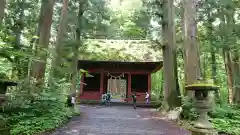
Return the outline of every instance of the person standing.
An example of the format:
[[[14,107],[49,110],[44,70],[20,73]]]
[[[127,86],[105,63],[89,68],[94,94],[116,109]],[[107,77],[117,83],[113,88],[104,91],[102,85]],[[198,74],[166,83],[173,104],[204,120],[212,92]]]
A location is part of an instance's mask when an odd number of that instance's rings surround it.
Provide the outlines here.
[[[150,103],[149,102],[149,98],[150,96],[148,92],[146,92],[145,101],[146,99],[146,104]]]
[[[71,98],[71,102],[74,107],[76,99],[74,96],[73,96]]]
[[[76,93],[75,93],[71,95],[71,101],[73,112],[77,111],[76,110]]]
[[[112,98],[110,91],[108,91],[106,95],[107,106],[110,106],[111,102],[111,98]]]
[[[71,98],[71,102],[73,107],[75,107],[76,99],[75,94],[73,94]]]
[[[106,108],[106,94],[105,92],[102,96],[102,103]]]
[[[134,91],[132,95],[133,106],[135,110],[136,108],[136,92]]]
[[[68,95],[67,98],[67,105],[68,107],[72,107],[73,105],[71,99],[72,101],[72,99],[71,95]]]

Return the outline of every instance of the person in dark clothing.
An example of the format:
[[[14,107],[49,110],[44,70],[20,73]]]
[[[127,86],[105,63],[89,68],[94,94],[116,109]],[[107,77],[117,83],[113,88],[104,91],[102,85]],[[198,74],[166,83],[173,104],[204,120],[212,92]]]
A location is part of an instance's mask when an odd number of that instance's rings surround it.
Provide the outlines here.
[[[74,107],[75,103],[75,98],[76,94],[74,93],[67,96],[67,103],[68,107]]]
[[[133,106],[135,110],[136,108],[136,92],[134,91],[132,95]]]
[[[106,98],[107,106],[110,106],[111,102],[111,98],[112,98],[110,91],[108,91],[106,95]]]
[[[73,105],[71,102],[71,95],[68,95],[67,98],[67,105],[68,107],[72,107]]]

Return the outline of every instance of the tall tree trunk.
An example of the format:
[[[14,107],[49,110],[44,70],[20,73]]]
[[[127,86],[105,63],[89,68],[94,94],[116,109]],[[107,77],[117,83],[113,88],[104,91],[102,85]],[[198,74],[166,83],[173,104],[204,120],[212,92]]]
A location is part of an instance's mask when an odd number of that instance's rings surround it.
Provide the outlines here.
[[[21,0],[17,0],[18,6],[19,4],[18,12],[20,13],[19,15],[19,19],[15,22],[15,26],[13,30],[14,31],[16,36],[15,41],[14,49],[17,51],[19,51],[21,48],[21,39],[22,31],[24,28],[24,8],[25,0],[19,1]],[[24,73],[23,75],[21,64],[24,64],[22,63],[21,62],[21,58],[19,56],[15,56],[14,60],[14,64],[15,64],[13,69],[13,73],[17,73],[18,75],[18,79],[22,77],[23,77]]]
[[[76,92],[77,78],[79,75],[77,67],[78,67],[78,63],[79,49],[81,47],[82,43],[82,36],[81,38],[82,33],[81,28],[82,30],[82,17],[85,10],[84,11],[84,6],[86,6],[86,0],[79,0],[79,4],[78,19],[77,27],[76,32],[76,42],[74,44],[72,49],[74,54],[72,58],[71,73],[72,71],[71,76],[72,76],[71,85],[71,93],[75,93]]]
[[[6,3],[6,0],[0,0],[0,24],[1,26],[2,22],[4,16],[4,12]]]
[[[235,23],[234,19],[235,9],[236,8],[232,7],[233,2],[234,1],[230,0],[228,6],[226,6],[225,10],[222,11],[223,15],[225,15],[225,16],[227,24],[226,22],[224,29],[227,34],[226,36],[225,34],[225,41],[224,43],[226,44],[223,51],[225,60],[227,74],[228,76],[228,85],[229,103],[232,104],[233,102],[233,98],[234,82],[234,78],[233,74],[234,72],[233,55],[229,46],[234,46],[232,45],[236,44],[236,40],[233,38],[232,38],[234,35],[234,31]],[[225,12],[226,9],[229,12]],[[221,16],[221,18],[225,17],[223,16]],[[225,20],[225,19],[221,19],[224,20]]]
[[[61,13],[60,22],[58,29],[58,33],[55,47],[55,52],[52,62],[52,67],[50,77],[52,77],[48,80],[51,82],[52,78],[57,78],[58,74],[60,73],[59,69],[61,64],[62,58],[62,50],[63,42],[66,26],[68,10],[68,0],[63,0],[63,5]]]
[[[39,37],[36,44],[37,54],[37,56],[41,58],[41,61],[37,62],[33,63],[32,76],[37,79],[37,84],[41,84],[44,82],[44,78],[46,63],[46,58],[47,54],[45,50],[46,49],[48,48],[50,37],[51,27],[53,15],[53,8],[55,1],[56,0],[42,0],[42,4],[40,13],[39,18],[39,23],[38,30],[39,30],[37,33]]]
[[[213,23],[214,19],[212,18],[214,18],[212,14],[212,9],[211,5],[210,5],[207,10],[208,14],[207,12],[207,33],[210,45],[210,49],[211,61],[211,79],[212,79],[214,84],[218,84],[217,81],[217,77],[216,79],[217,73],[217,66],[215,52],[216,52],[216,48],[214,47],[214,43],[212,42],[216,39],[213,36]],[[217,99],[219,99],[219,91],[215,91],[216,100]],[[208,0],[205,2],[209,2]]]
[[[197,32],[196,12],[196,1],[194,0],[184,0],[184,4],[183,2],[184,8],[184,20],[183,18],[184,26],[184,63],[185,75],[185,79],[186,85],[192,84],[197,82],[197,81],[200,76],[200,66],[199,49],[197,43],[197,38],[196,40]],[[189,97],[192,97],[192,92],[187,92]]]
[[[240,104],[240,60],[239,51],[236,50],[234,53],[233,63],[234,67],[234,85],[233,98],[233,102],[236,104]]]
[[[228,101],[231,105],[233,102],[233,88],[234,84],[233,80],[234,82],[233,77],[233,67],[231,55],[230,51],[223,51],[224,56],[224,60],[226,69],[228,84]]]
[[[240,82],[240,71],[239,67],[240,63],[239,62],[240,60],[239,55],[238,46],[236,46],[237,41],[236,38],[232,38],[236,36],[235,27],[236,29],[235,17],[234,17],[236,13],[234,12],[237,12],[235,6],[234,7],[235,2],[233,0],[229,0],[229,5],[227,5],[225,10],[227,10],[226,14],[227,24],[226,29],[226,33],[228,33],[226,36],[226,40],[227,44],[225,53],[227,53],[227,69],[228,77],[229,83],[228,81],[229,89],[229,103],[233,103],[235,104],[240,103],[240,86],[239,88]]]
[[[174,16],[175,12],[173,2],[173,0],[164,0],[163,7],[163,19],[162,17],[163,22],[162,27],[163,27],[163,31],[164,45],[162,49],[163,49],[164,74],[164,102],[162,107],[162,111],[167,111],[176,107],[180,106],[181,102],[179,96],[180,96],[178,91],[179,89],[177,80],[178,76],[177,77],[176,60],[176,50],[175,31]]]

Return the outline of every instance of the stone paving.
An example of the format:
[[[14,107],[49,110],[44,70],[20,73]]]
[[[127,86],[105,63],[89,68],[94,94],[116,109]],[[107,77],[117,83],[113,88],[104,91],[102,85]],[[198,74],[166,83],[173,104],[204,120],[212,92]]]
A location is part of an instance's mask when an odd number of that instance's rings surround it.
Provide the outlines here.
[[[53,133],[48,135],[190,135],[186,130],[180,128],[176,125],[154,116],[154,110],[142,108],[137,108],[136,110],[129,106],[115,106],[111,107],[91,106],[80,106],[81,110],[81,116],[73,118],[65,127],[58,129]]]

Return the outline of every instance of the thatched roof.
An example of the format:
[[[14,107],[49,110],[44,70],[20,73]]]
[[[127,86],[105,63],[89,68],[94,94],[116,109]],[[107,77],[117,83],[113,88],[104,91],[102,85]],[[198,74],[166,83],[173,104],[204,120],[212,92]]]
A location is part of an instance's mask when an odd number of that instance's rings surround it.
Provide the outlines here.
[[[162,59],[162,53],[160,49],[153,48],[153,44],[151,41],[147,40],[114,40],[96,39],[89,39],[84,42],[87,44],[92,44],[87,47],[87,51],[90,52],[99,53],[103,53],[107,51],[105,50],[118,50],[123,54],[127,56],[127,55],[135,57],[137,59],[133,59],[131,60],[142,62],[148,62],[161,61]],[[114,59],[117,61],[126,61],[124,60]]]

